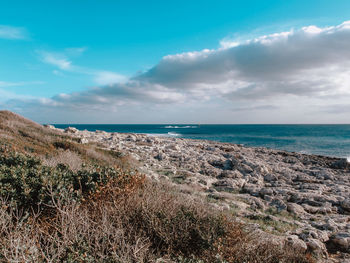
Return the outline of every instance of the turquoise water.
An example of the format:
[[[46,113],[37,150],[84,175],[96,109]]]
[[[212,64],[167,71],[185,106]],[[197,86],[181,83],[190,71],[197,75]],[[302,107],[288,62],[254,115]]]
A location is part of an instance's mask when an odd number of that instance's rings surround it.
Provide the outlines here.
[[[241,144],[248,146],[272,148],[295,152],[350,158],[350,125],[178,125],[174,124],[170,125],[118,125],[106,124],[102,125],[92,124],[63,124],[57,125],[56,123],[55,127],[60,128],[64,128],[71,126],[81,130],[86,129],[90,131],[101,130],[108,132],[141,133],[161,136],[165,136],[183,138],[200,139]]]

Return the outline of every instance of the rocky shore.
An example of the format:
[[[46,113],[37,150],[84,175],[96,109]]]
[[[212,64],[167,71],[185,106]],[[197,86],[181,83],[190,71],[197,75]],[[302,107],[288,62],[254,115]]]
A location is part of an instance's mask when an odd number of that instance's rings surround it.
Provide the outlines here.
[[[301,154],[263,148],[255,148],[219,142],[150,136],[142,134],[132,134],[80,131],[74,128],[66,128],[63,132],[79,139],[81,143],[98,142],[102,147],[127,154],[137,161],[141,171],[151,178],[158,180],[168,180],[180,187],[185,193],[203,196],[215,207],[234,213],[238,219],[277,238],[282,238],[286,241],[309,250],[316,254],[328,262],[348,262],[350,253],[350,165],[346,159]]]

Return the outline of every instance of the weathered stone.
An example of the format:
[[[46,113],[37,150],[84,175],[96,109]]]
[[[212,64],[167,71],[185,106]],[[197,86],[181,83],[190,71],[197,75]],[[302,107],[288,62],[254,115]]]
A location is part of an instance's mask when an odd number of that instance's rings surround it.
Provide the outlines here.
[[[331,236],[328,242],[328,246],[332,249],[337,251],[341,251],[350,253],[350,233],[348,232],[339,232],[341,233],[337,233]]]
[[[307,246],[305,242],[302,240],[296,235],[291,235],[286,238],[286,243],[290,246],[298,251],[305,251],[307,250]]]
[[[329,239],[328,235],[326,231],[314,230],[308,230],[304,231],[299,235],[301,239],[305,240],[312,239],[316,239],[324,243],[325,241],[326,243]]]
[[[217,168],[224,170],[231,170],[233,167],[232,161],[228,159],[224,160],[220,160],[221,159],[217,160],[211,160],[210,159],[209,164]]]
[[[287,206],[284,201],[279,198],[276,198],[272,200],[270,204],[273,206],[274,206],[279,210],[286,210],[287,208]]]
[[[340,203],[341,208],[348,212],[350,212],[350,199],[347,199],[343,201]]]
[[[274,174],[267,174],[264,178],[265,181],[269,182],[278,180],[278,177]]]
[[[154,157],[154,158],[160,161],[164,160],[165,158],[165,157],[164,153],[160,152]]]
[[[108,133],[102,130],[96,130],[95,133],[98,134],[104,135],[108,135]]]
[[[315,254],[319,256],[324,256],[328,257],[328,253],[324,243],[316,239],[308,239],[306,242],[306,244],[309,250]]]
[[[338,160],[331,164],[331,167],[337,169],[345,169],[349,167],[349,163],[346,158],[341,158],[343,159]]]
[[[137,140],[137,136],[136,136],[132,134],[131,134],[126,137],[126,141],[136,142]]]
[[[223,170],[220,175],[219,177],[222,178],[231,178],[235,179],[244,177],[243,176],[242,173],[237,170]]]
[[[259,192],[260,196],[265,197],[263,196],[269,195],[269,196],[273,195],[273,189],[269,188],[261,188]]]
[[[86,138],[82,137],[83,138],[79,138],[79,143],[84,144],[90,143],[88,142],[90,141]]]
[[[67,127],[64,131],[67,133],[73,133],[73,134],[78,132],[78,129],[77,129],[73,127]]]
[[[305,214],[305,211],[303,207],[302,206],[295,203],[288,203],[287,206],[287,211],[288,211],[296,215],[300,215],[298,216]]]
[[[222,179],[213,183],[213,186],[219,191],[235,191],[241,188],[245,181],[244,179],[236,179],[238,180],[230,179]]]

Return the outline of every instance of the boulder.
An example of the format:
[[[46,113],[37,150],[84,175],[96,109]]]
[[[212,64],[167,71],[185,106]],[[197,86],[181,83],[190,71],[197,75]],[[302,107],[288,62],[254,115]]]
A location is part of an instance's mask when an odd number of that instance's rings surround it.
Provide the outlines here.
[[[166,157],[164,153],[160,151],[154,158],[160,161],[164,160]]]
[[[73,127],[67,127],[64,131],[67,133],[77,133],[78,131],[78,129]]]
[[[213,185],[217,191],[222,191],[231,192],[237,190],[238,190],[242,187],[245,182],[245,180],[243,179],[236,179],[238,180],[230,179],[222,179],[213,183]]]
[[[233,167],[232,161],[229,159],[224,160],[220,159],[215,159],[213,160],[209,160],[208,163],[214,167],[217,168],[224,170],[231,170]]]
[[[89,143],[88,139],[83,137],[81,138],[79,138],[79,143],[84,144],[85,144]]]
[[[305,240],[312,239],[316,239],[324,243],[325,241],[326,243],[329,239],[328,235],[326,231],[316,230],[317,229],[312,229],[310,230],[305,230],[299,235],[301,239]]]
[[[346,158],[342,158],[336,161],[331,164],[331,168],[338,169],[345,169],[349,167],[350,165]]]
[[[330,248],[334,250],[339,251],[350,253],[350,233],[346,232],[339,232],[341,233],[337,233],[331,236],[327,244],[329,247]]]
[[[305,210],[304,209],[301,205],[294,203],[288,203],[287,206],[287,211],[291,213],[299,216],[305,214]]]
[[[303,252],[307,250],[307,246],[306,243],[302,240],[296,235],[291,235],[286,238],[286,244],[295,249],[298,251],[302,251]]]
[[[137,141],[137,136],[133,134],[131,134],[126,137],[126,141],[135,142]]]
[[[95,132],[96,134],[100,134],[107,135],[108,133],[102,130],[96,130]]]
[[[269,188],[265,188],[267,187],[260,189],[260,193],[259,191],[260,196],[264,197],[265,195],[272,196],[274,194],[273,189]]]
[[[277,211],[286,210],[287,208],[287,206],[284,201],[280,198],[274,198],[271,202],[270,204],[277,208],[279,210]]]
[[[46,127],[44,128],[54,129],[56,128],[52,125],[46,124],[42,126]]]
[[[350,199],[347,199],[343,201],[340,203],[341,208],[348,212],[350,212]]]
[[[237,170],[223,170],[220,175],[219,178],[231,178],[236,179],[241,178],[244,176]]]
[[[267,182],[271,182],[279,180],[278,179],[278,177],[274,174],[267,174],[264,178],[264,180]]]
[[[306,244],[309,250],[315,254],[315,255],[319,256],[323,256],[328,257],[327,248],[326,250],[325,244],[321,242],[322,241],[315,239],[311,238],[307,240],[306,239]]]

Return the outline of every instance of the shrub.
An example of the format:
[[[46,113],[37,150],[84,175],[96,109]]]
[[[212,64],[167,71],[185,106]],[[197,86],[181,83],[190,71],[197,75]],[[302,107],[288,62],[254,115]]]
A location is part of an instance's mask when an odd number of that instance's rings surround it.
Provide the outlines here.
[[[52,143],[54,147],[58,149],[69,150],[75,152],[79,152],[81,151],[78,147],[76,143],[71,142],[67,140],[63,140],[61,141],[56,141]]]
[[[12,207],[16,207],[20,210],[28,210],[33,209],[36,211],[40,211],[46,207],[51,205],[59,196],[71,196],[69,198],[80,199],[92,192],[95,191],[99,184],[105,184],[111,179],[121,177],[123,171],[108,167],[94,166],[86,167],[77,171],[73,171],[67,166],[63,164],[59,164],[55,167],[44,166],[39,159],[21,154],[15,153],[8,154],[4,153],[0,156],[0,197],[5,198],[10,202]]]
[[[0,226],[2,230],[0,234],[0,260],[15,262],[29,261],[44,262],[120,262],[125,263],[148,262],[211,263],[248,262],[308,262],[300,251],[293,250],[280,244],[273,244],[260,236],[249,232],[240,224],[211,209],[203,202],[195,198],[184,195],[164,184],[158,185],[148,182],[144,182],[142,177],[137,178],[125,181],[121,185],[115,179],[100,187],[82,203],[74,199],[67,203],[63,198],[57,198],[54,204],[57,212],[52,216],[37,217],[15,224],[9,219],[13,216],[0,207]],[[10,220],[9,224],[5,223]]]

